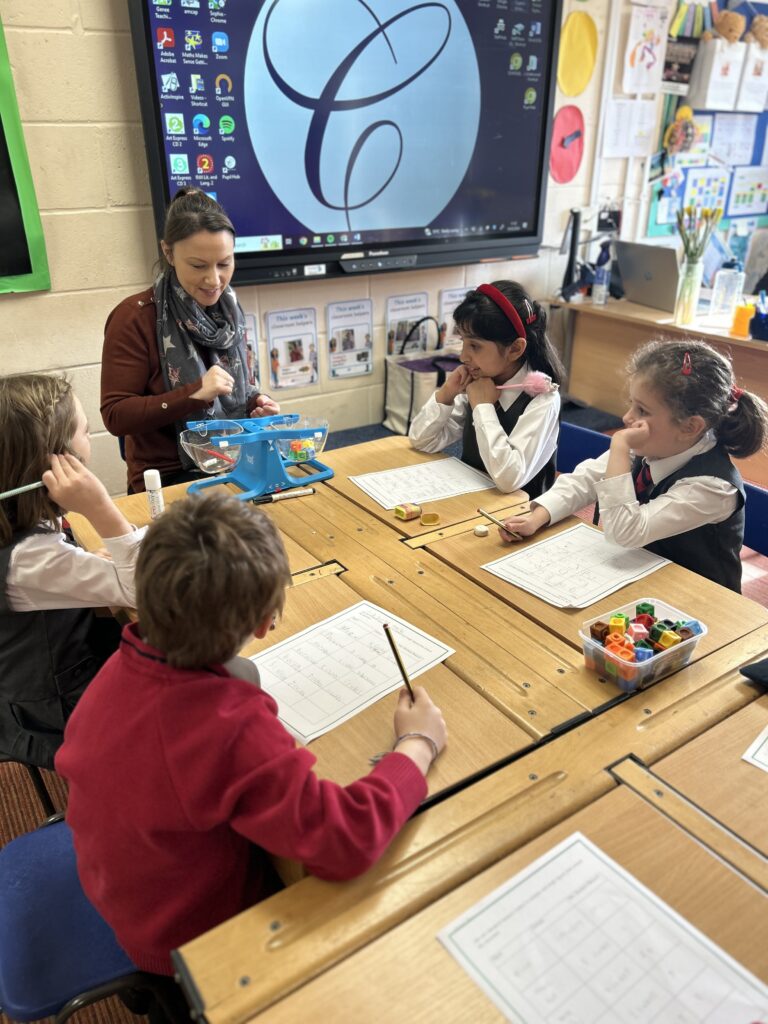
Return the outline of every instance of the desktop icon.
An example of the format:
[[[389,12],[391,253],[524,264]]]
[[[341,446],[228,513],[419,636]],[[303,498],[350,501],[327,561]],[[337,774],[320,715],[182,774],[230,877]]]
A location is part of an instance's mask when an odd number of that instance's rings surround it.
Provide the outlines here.
[[[229,75],[222,73],[217,76],[215,80],[215,91],[217,95],[221,95],[226,92],[228,94],[232,92],[233,82]]]
[[[175,72],[161,74],[161,90],[163,94],[166,94],[178,91],[180,87],[179,79]]]
[[[531,23],[529,31],[529,37],[536,37],[541,35],[542,29],[542,22],[536,21]]]
[[[532,88],[526,88],[524,95],[523,103],[524,107],[531,107],[535,104],[537,96],[536,89]]]
[[[177,153],[170,156],[171,174],[174,176],[185,176],[189,174],[189,162],[187,154]]]
[[[196,10],[200,8],[200,0],[181,0],[181,4],[182,8],[192,9]]]
[[[494,37],[499,38],[504,37],[506,32],[506,24],[504,18],[498,18],[497,22],[494,28]]]
[[[326,236],[326,240],[327,244],[333,244],[335,240],[335,238],[334,234],[329,234]]]
[[[172,0],[153,0],[153,5],[156,7],[167,7],[171,5]]]
[[[231,171],[235,169],[237,161],[235,157],[231,155],[227,155],[224,160],[224,165],[226,169]]]
[[[302,246],[306,246],[308,242],[308,240],[306,236],[301,236],[299,239],[299,244]]]
[[[526,70],[530,72],[535,72],[538,68],[538,58],[535,54],[530,54],[528,58],[528,62]]]
[[[189,89],[190,93],[195,94],[203,93],[205,90],[205,85],[203,76],[198,73],[192,73],[190,76],[190,85]]]
[[[170,135],[184,135],[186,130],[183,113],[165,113],[165,118],[166,132]]]
[[[226,0],[208,0],[208,5],[209,11],[214,12],[222,11],[225,7],[226,3]]]
[[[193,133],[196,135],[202,135],[207,134],[210,127],[210,118],[206,115],[202,113],[198,113],[193,117],[192,122]]]
[[[197,51],[202,45],[203,40],[201,31],[193,29],[187,29],[185,32],[185,38],[184,42],[186,51]]]
[[[175,45],[175,37],[174,30],[169,27],[156,28],[157,48],[161,50],[166,49],[172,49]]]
[[[214,173],[214,162],[212,156],[207,153],[202,153],[197,155],[196,160],[196,165],[198,174],[209,175]]]
[[[229,49],[229,38],[226,32],[219,31],[212,32],[212,51],[215,53],[226,53]]]
[[[523,57],[521,53],[517,52],[513,52],[510,57],[509,62],[509,68],[513,71],[517,71],[521,69],[523,64]]]
[[[322,240],[320,235],[314,235],[313,238],[313,244],[320,244]]]
[[[223,115],[219,120],[219,135],[229,135],[234,131],[235,125],[234,119],[229,115]]]
[[[523,35],[525,30],[525,26],[524,23],[517,23],[512,27],[511,34],[512,37],[519,37]]]

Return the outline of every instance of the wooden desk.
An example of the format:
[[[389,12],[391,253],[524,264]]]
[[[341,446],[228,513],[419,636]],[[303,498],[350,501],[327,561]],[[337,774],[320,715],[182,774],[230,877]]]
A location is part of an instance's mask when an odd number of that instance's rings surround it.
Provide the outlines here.
[[[674,687],[657,686],[527,753],[508,766],[410,820],[381,860],[366,875],[340,886],[309,877],[184,946],[180,954],[185,972],[193,981],[199,1007],[210,1024],[238,1024],[361,948],[521,846],[618,786],[607,767],[632,752],[649,766],[757,698],[757,691],[735,667],[768,655],[768,634],[757,630],[733,644],[678,672]],[[411,980],[408,994],[419,988],[427,972],[420,972],[417,985]]]
[[[323,461],[335,470],[336,475],[328,481],[327,485],[404,536],[413,537],[426,532],[430,529],[421,525],[418,519],[407,521],[395,519],[394,510],[385,510],[347,477],[446,459],[444,455],[430,455],[414,450],[406,437],[395,436],[322,453]],[[506,494],[494,488],[451,497],[423,504],[423,511],[439,513],[441,528],[473,518],[478,519],[476,509],[480,506],[493,513],[504,510],[527,508],[529,499],[523,490]]]
[[[559,842],[578,830],[687,920],[764,982],[768,982],[768,962],[764,954],[768,940],[768,899],[737,874],[625,787],[590,805],[349,958],[258,1015],[240,1019],[281,1024],[323,1019],[401,1023],[405,1015],[412,1022],[498,1022],[505,1018],[435,937],[442,928]],[[660,1020],[664,1017],[640,1012],[637,1021]],[[613,956],[617,950],[609,941],[604,955]],[[584,1019],[568,1016],[568,1022]]]
[[[578,630],[584,621],[604,614],[624,604],[650,596],[659,598],[706,624],[709,632],[697,644],[693,658],[698,659],[768,623],[768,609],[672,563],[583,609],[559,609],[482,569],[481,565],[519,548],[535,543],[547,535],[567,529],[577,521],[570,517],[512,548],[492,534],[481,542],[470,531],[428,544],[427,550],[501,598],[507,604],[566,643],[579,648]]]
[[[610,300],[605,306],[595,306],[589,301],[571,304],[555,303],[565,312],[568,319],[566,330],[566,365],[569,397],[618,416],[626,411],[627,399],[625,367],[634,351],[649,340],[666,339],[677,340],[688,338],[703,339],[732,360],[737,383],[768,401],[768,343],[736,337],[719,327],[710,326],[705,316],[695,325],[684,327],[673,324],[673,314],[622,300]],[[768,487],[768,453],[763,452],[744,460],[734,460],[745,478],[763,487]]]
[[[674,788],[677,792],[760,852],[763,857],[768,857],[768,774],[743,760],[742,755],[768,724],[768,694],[702,734],[656,764],[653,772],[657,780]]]

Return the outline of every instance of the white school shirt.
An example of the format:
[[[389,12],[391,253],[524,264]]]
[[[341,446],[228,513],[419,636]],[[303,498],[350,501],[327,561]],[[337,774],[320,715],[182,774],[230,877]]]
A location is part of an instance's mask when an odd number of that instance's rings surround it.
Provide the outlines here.
[[[709,476],[687,477],[674,483],[667,492],[644,504],[638,502],[631,472],[604,480],[609,454],[608,450],[601,457],[580,463],[571,474],[560,475],[550,490],[535,500],[535,504],[547,509],[553,524],[594,501],[599,500],[602,525],[606,538],[622,547],[635,548],[706,525],[723,522],[733,514],[738,504],[738,490],[724,480]],[[695,456],[708,451],[716,445],[716,438],[712,432],[706,432],[693,446],[682,453],[661,459],[647,460],[654,486],[682,467]]]
[[[112,562],[71,544],[62,532],[32,534],[16,545],[11,554],[6,583],[6,597],[12,610],[20,612],[87,607],[136,607],[134,572],[141,539],[147,531],[144,527],[118,537],[104,539],[104,545],[111,555]]]
[[[559,429],[560,396],[556,390],[548,394],[534,396],[523,412],[509,435],[502,429],[493,405],[486,403],[479,404],[472,411],[466,394],[459,394],[451,407],[437,403],[434,393],[412,422],[408,436],[413,448],[429,453],[436,453],[463,437],[464,425],[467,414],[472,413],[480,456],[487,471],[500,491],[509,492],[517,490],[546,466],[556,449]],[[499,403],[506,412],[520,395],[520,390],[499,391]],[[525,364],[507,383],[521,384],[530,368]]]

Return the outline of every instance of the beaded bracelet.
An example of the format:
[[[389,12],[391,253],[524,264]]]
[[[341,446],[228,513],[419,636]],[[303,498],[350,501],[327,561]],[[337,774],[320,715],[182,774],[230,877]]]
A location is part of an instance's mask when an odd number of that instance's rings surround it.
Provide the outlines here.
[[[428,742],[432,749],[432,757],[430,763],[430,767],[438,756],[439,752],[436,742],[433,738],[425,734],[417,732],[410,732],[401,735],[396,738],[393,745],[392,752],[395,751],[399,743],[408,738],[419,738]],[[384,753],[379,753],[369,758],[369,763],[373,766],[377,765],[388,754]]]

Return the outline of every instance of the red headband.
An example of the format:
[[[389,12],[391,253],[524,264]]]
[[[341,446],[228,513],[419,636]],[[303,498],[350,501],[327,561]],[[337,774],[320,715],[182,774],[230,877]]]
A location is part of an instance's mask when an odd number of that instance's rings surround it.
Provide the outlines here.
[[[494,286],[489,284],[483,284],[477,287],[476,291],[485,295],[498,306],[512,324],[519,337],[526,338],[526,330],[519,314],[508,298],[498,289]],[[529,303],[526,302],[531,312],[526,319],[526,323],[530,324],[536,319],[536,315]]]

